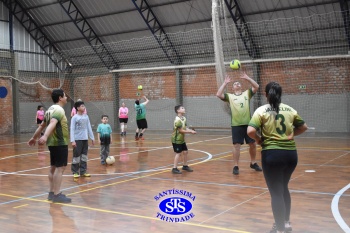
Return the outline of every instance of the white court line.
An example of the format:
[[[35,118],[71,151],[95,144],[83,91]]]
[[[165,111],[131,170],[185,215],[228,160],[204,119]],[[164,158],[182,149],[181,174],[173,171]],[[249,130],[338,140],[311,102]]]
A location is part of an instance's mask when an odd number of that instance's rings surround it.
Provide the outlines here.
[[[36,170],[40,170],[46,168],[50,168],[50,166],[44,166],[46,167],[42,167],[24,170],[20,171],[12,172],[4,172],[0,171],[0,175],[14,175],[31,176],[29,175],[36,176],[47,176],[47,174],[20,174],[20,173],[32,171]],[[127,154],[127,155],[136,154],[142,152],[146,152],[164,149],[168,149],[173,147],[172,146],[168,146],[166,147],[154,147],[153,149],[147,150],[139,151],[128,153]],[[213,141],[223,139],[228,137],[223,137],[221,138],[210,139],[206,140],[200,141],[195,142],[187,143],[188,145],[193,144],[195,144],[209,141]],[[90,174],[93,175],[104,175],[123,174],[129,174],[127,173],[111,173],[109,174]],[[89,159],[88,161],[98,160],[101,158],[99,157],[95,157],[97,158]],[[11,157],[15,157],[24,155],[26,154],[22,154],[22,155],[9,156]],[[141,172],[128,172],[131,174],[139,173]],[[117,155],[109,155],[112,156],[116,157],[120,156],[119,154]],[[30,154],[37,154],[37,152],[33,152],[35,153],[27,153]],[[62,175],[65,176],[72,176],[70,175]],[[66,164],[68,165],[72,164],[70,163]],[[138,147],[132,147],[135,148],[140,148]],[[48,152],[50,151],[45,151]]]
[[[226,213],[231,210],[246,203],[263,195],[269,192],[270,191],[266,191],[264,192],[254,196],[253,197],[249,199],[239,203],[224,211],[201,222],[198,224],[202,224],[219,216]]]
[[[116,173],[96,174],[90,174],[93,176],[104,176],[119,175],[132,174],[130,175],[137,174],[151,172],[161,171],[169,169],[169,167],[173,165],[174,164],[170,164],[156,168],[140,171],[126,172],[120,173]],[[14,172],[4,172],[0,171],[0,175],[9,175],[28,176],[45,177],[48,175],[46,174],[19,174],[19,172],[25,172],[43,169],[45,168],[49,168],[49,166],[45,167],[43,167],[25,170]],[[198,152],[203,153],[208,155],[207,158],[202,161],[195,163],[196,164],[200,164],[209,161],[213,156],[209,153],[204,151],[192,149],[189,149],[189,150]],[[193,161],[201,159],[202,158],[197,158],[199,159],[193,159],[188,162]],[[65,177],[70,177],[73,175],[62,175]],[[132,152],[134,153],[128,153],[130,154],[134,154],[139,152]],[[99,158],[94,158],[96,159],[92,159],[92,160],[101,159]],[[147,150],[143,151],[141,152],[147,152],[145,151]]]
[[[345,233],[350,233],[350,229],[349,227],[340,215],[338,206],[340,197],[342,196],[344,192],[350,188],[350,182],[349,184],[336,193],[332,201],[331,207],[332,213],[339,226],[340,226]]]
[[[327,164],[341,158],[344,156],[349,154],[350,152],[348,152],[343,154],[339,156],[338,156],[333,159],[326,162],[318,166],[321,166],[319,167],[326,166],[327,166]]]
[[[87,183],[88,184],[84,184],[63,189],[60,191],[64,191],[72,189],[79,187],[85,186],[97,183],[99,183],[111,180],[119,179],[125,177],[132,177],[132,175],[139,174],[145,172],[149,172],[160,171],[169,169],[169,167],[168,167],[164,169],[158,169],[165,167],[163,166],[158,168],[142,171],[133,172],[125,173],[119,173],[124,175],[120,177],[114,177],[96,181]],[[208,155],[208,156],[205,160],[195,163],[196,164],[200,164],[208,161],[213,158],[213,155],[207,152],[199,150],[189,149],[190,150],[191,150],[204,153]],[[0,203],[0,205],[3,205],[11,203],[18,202],[25,199],[25,198],[22,198],[18,199],[6,202]],[[47,193],[43,193],[45,194],[40,194],[28,197],[25,197],[28,198],[34,198],[39,197],[45,195],[47,195]],[[32,175],[30,174],[21,174],[24,175]],[[172,166],[172,164],[170,165],[166,165],[168,166]],[[116,174],[118,174],[117,173],[113,173]],[[97,174],[93,175],[96,176],[96,175]]]
[[[9,156],[2,158],[0,158],[0,160],[10,159],[18,157],[25,156],[23,157],[28,156],[34,154],[38,155],[36,154],[41,153],[47,153],[50,151],[46,150],[42,150],[44,151],[40,151],[40,152],[38,151],[30,153],[27,153],[15,155]]]
[[[28,142],[22,142],[18,143],[4,144],[0,145],[0,147],[7,146],[9,146],[19,144],[25,144]]]

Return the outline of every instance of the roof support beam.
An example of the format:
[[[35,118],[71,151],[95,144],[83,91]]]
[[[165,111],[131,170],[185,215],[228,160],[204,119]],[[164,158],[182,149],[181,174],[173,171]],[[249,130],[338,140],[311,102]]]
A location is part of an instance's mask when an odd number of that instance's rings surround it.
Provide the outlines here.
[[[1,0],[12,14],[20,23],[36,42],[43,51],[50,59],[60,71],[64,70],[70,67],[69,61],[65,61],[60,55],[58,59],[56,54],[59,51],[55,45],[40,28],[32,17],[22,6],[17,0]]]
[[[339,0],[340,5],[342,12],[343,19],[344,23],[344,26],[347,38],[349,49],[350,52],[350,20],[349,9],[348,0]]]
[[[106,67],[108,69],[114,69],[118,68],[118,64],[105,46],[99,37],[94,31],[88,22],[84,17],[72,0],[60,0],[59,3],[64,10],[89,44],[94,51],[99,57],[102,62]]]
[[[263,14],[274,13],[281,11],[288,11],[296,9],[306,8],[320,6],[324,6],[330,4],[334,4],[338,3],[339,0],[332,0],[328,1],[323,1],[318,3],[304,4],[300,4],[293,6],[284,7],[280,8],[272,9],[261,11],[255,11],[248,13],[245,14],[246,18],[247,16]]]
[[[134,9],[129,9],[120,11],[116,11],[103,14],[101,14],[90,16],[86,16],[85,18],[86,20],[90,19],[106,17],[106,16],[110,16],[119,14],[123,14],[136,11],[137,9],[132,8]],[[160,7],[168,5],[172,5],[185,2],[191,1],[193,0],[176,0],[178,1],[166,2],[165,2],[161,4],[156,4],[152,5],[153,9],[155,7]],[[66,21],[55,22],[47,24],[42,25],[39,27],[44,27],[57,25],[72,22],[69,20],[64,20]],[[32,7],[26,8],[26,10],[31,9],[35,9],[44,6],[55,4],[57,4],[57,2],[55,3],[46,4],[35,6],[37,7]]]
[[[120,35],[130,33],[139,32],[149,30],[146,28],[141,30],[139,29],[135,30],[129,30],[116,32],[104,34],[100,34],[100,38],[110,36]],[[53,42],[55,43],[61,43],[65,42],[81,40],[85,38],[81,37],[78,37],[80,38],[76,38],[61,40],[57,40]],[[187,24],[205,23],[211,22],[212,21],[211,17],[210,19],[201,20],[188,22]],[[177,24],[174,24],[163,26],[163,28],[171,27],[180,26],[186,25],[186,23],[181,23]]]
[[[237,2],[237,0],[225,0],[225,3],[234,22],[236,26],[238,32],[249,55],[250,57],[255,58],[260,58],[260,54],[258,48],[254,42],[252,37],[249,31],[249,29],[243,15],[241,10]]]
[[[182,63],[181,59],[176,50],[174,46],[168,37],[162,26],[153,12],[151,7],[149,5],[146,0],[131,0],[152,33],[163,51],[168,59],[171,63],[171,64],[178,65]]]

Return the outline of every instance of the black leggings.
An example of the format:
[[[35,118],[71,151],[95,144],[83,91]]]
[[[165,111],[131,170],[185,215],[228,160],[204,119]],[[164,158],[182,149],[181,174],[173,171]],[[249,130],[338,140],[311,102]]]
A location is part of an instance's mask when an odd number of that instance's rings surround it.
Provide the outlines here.
[[[291,199],[288,187],[289,182],[292,174],[296,167],[298,160],[297,150],[283,150],[276,149],[272,150],[262,150],[262,166],[264,175],[271,197],[271,201],[272,209],[276,225],[278,231],[284,231],[285,227],[284,222],[289,220],[291,208]]]

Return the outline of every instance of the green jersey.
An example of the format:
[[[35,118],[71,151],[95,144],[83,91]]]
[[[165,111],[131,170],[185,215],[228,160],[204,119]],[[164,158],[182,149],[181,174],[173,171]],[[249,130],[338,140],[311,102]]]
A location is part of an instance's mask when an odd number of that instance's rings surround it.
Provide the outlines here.
[[[98,133],[100,134],[100,141],[101,145],[106,145],[110,144],[111,140],[110,140],[111,138],[112,130],[110,125],[106,123],[107,124],[102,123],[98,125],[97,132]]]
[[[251,117],[250,110],[250,100],[254,94],[252,90],[253,89],[250,89],[243,92],[239,95],[232,94],[228,93],[225,93],[225,100],[223,101],[229,102],[231,111],[231,126],[235,126],[248,125],[249,122]]]
[[[136,120],[146,119],[146,111],[145,104],[141,103],[139,105],[135,104],[136,116]]]
[[[172,143],[178,144],[182,144],[185,143],[185,135],[184,133],[180,133],[179,130],[180,129],[186,130],[187,126],[186,123],[186,119],[187,118],[183,117],[176,116],[175,121],[174,119],[173,131],[171,139],[172,139]]]
[[[303,120],[297,113],[293,108],[285,104],[281,103],[279,107],[279,113],[277,114],[271,106],[267,104],[258,108],[253,115],[251,120],[248,124],[256,129],[262,128],[262,146],[261,144],[263,150],[275,149],[292,150],[296,150],[295,141],[293,140],[288,140],[288,136],[292,134],[295,128],[304,124]]]
[[[68,145],[69,137],[67,120],[64,109],[60,106],[55,104],[56,105],[53,105],[46,111],[44,119],[44,121],[48,126],[50,123],[51,119],[55,119],[58,121],[55,128],[54,129],[53,133],[48,137],[47,142],[47,146],[59,146]]]

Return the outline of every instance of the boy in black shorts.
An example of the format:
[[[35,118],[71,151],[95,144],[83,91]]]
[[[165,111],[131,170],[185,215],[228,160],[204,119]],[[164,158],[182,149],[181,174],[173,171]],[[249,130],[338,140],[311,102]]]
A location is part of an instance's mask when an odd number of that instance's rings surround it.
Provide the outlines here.
[[[186,119],[184,116],[185,112],[185,108],[181,105],[177,105],[176,107],[175,105],[175,111],[177,114],[174,121],[172,137],[172,143],[175,154],[174,162],[174,166],[172,169],[172,173],[175,174],[180,174],[182,173],[177,167],[180,156],[183,154],[183,165],[182,170],[188,171],[189,172],[193,172],[193,171],[187,164],[188,154],[188,150],[185,141],[185,133],[197,134],[196,133],[196,131],[189,129],[186,124]]]

